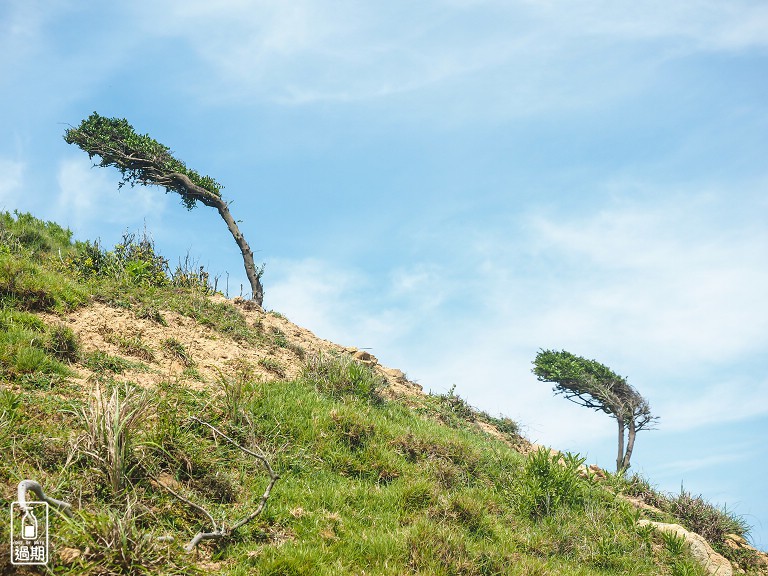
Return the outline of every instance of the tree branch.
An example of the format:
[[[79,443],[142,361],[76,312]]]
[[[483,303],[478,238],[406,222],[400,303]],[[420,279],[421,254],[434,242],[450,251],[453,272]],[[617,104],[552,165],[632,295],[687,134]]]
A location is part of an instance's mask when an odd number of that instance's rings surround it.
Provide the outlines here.
[[[266,457],[244,447],[212,425],[194,416],[189,418],[207,427],[245,453],[252,456],[260,461],[270,476],[270,480],[255,510],[243,518],[233,524],[231,528],[227,528],[224,524],[218,525],[212,515],[205,509],[179,494],[155,478],[156,482],[177,498],[207,517],[211,523],[213,530],[209,532],[199,531],[184,548],[187,553],[191,552],[201,541],[206,540],[227,538],[238,529],[255,519],[263,510],[274,486],[280,476],[275,473]]]
[[[17,498],[19,505],[22,510],[26,511],[28,507],[26,497],[27,491],[33,492],[39,499],[63,511],[67,516],[72,517],[71,504],[47,496],[44,492],[41,485],[37,481],[26,479],[19,483],[17,491]]]

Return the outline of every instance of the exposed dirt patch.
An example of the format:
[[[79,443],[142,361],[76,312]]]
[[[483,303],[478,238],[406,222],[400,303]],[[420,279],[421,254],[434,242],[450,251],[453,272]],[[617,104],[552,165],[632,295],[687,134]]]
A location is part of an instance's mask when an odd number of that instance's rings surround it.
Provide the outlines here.
[[[48,323],[65,323],[79,338],[84,356],[98,352],[127,361],[131,367],[118,374],[117,379],[132,381],[142,386],[150,386],[169,381],[192,387],[208,386],[246,366],[252,376],[266,381],[295,378],[299,375],[306,357],[322,353],[347,354],[364,357],[362,361],[377,370],[388,382],[387,395],[421,394],[421,386],[409,381],[400,370],[382,367],[374,357],[353,347],[344,347],[318,337],[308,330],[298,326],[279,314],[265,312],[248,301],[227,299],[217,295],[210,299],[217,303],[225,303],[238,309],[249,326],[261,335],[257,342],[238,341],[190,318],[169,310],[159,310],[166,325],[147,318],[139,318],[132,310],[95,303],[64,316],[42,315]],[[89,380],[94,373],[83,363],[74,366],[82,380]]]

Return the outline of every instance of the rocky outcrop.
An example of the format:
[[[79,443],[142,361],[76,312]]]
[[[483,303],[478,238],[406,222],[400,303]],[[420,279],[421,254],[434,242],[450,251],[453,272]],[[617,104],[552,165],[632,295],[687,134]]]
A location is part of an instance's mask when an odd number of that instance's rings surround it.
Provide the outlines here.
[[[732,549],[746,553],[754,559],[755,568],[760,572],[758,573],[768,575],[768,553],[759,550],[750,545],[745,538],[735,534],[726,534],[724,538],[725,545]]]
[[[385,394],[392,397],[404,395],[419,395],[423,393],[420,385],[407,379],[406,375],[400,369],[390,368],[380,365],[378,359],[368,351],[359,349],[355,347],[344,347],[343,351],[350,355],[356,360],[361,363],[369,366],[384,378],[388,385]]]
[[[715,576],[733,576],[733,569],[730,563],[726,558],[714,551],[706,540],[701,536],[686,529],[678,524],[670,524],[652,521],[643,519],[638,521],[638,526],[651,526],[655,529],[661,532],[672,533],[684,538],[690,549],[692,555],[699,564],[704,567],[708,574]]]

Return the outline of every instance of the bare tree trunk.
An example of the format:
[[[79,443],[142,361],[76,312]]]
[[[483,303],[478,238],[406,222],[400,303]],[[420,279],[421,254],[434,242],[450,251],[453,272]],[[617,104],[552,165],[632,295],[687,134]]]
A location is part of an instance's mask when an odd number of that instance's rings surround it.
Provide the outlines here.
[[[216,206],[221,216],[225,221],[230,232],[234,238],[241,252],[244,262],[246,273],[251,286],[252,296],[253,300],[261,307],[263,303],[263,289],[260,279],[260,271],[256,268],[253,257],[253,253],[228,209],[227,205],[222,199]]]
[[[210,207],[215,207],[223,219],[241,251],[247,276],[251,286],[252,298],[261,307],[263,303],[263,289],[260,279],[261,272],[256,268],[253,257],[253,253],[231,214],[225,201],[220,197],[194,183],[184,174],[175,172],[164,176],[157,178],[157,184],[166,186],[167,184],[164,180],[178,182],[184,187],[188,196]]]
[[[616,462],[617,466],[617,473],[621,472],[623,464],[624,458],[624,437],[625,423],[623,418],[617,416],[618,434],[618,454]]]
[[[622,469],[626,470],[630,468],[630,461],[632,453],[635,440],[636,433],[636,429],[634,417],[632,417],[629,422],[629,428],[627,445],[626,452],[623,459],[622,464]]]

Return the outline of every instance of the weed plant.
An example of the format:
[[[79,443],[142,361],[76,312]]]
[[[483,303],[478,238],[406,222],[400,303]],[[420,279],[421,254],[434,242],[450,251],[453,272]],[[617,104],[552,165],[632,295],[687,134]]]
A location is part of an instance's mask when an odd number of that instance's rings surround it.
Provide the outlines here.
[[[314,383],[317,390],[336,398],[352,396],[376,403],[382,401],[381,392],[386,385],[386,381],[368,366],[347,355],[336,356],[324,354],[308,359],[302,371],[302,377],[305,381]]]
[[[137,432],[141,428],[149,404],[147,394],[134,388],[114,386],[110,390],[98,385],[84,405],[75,410],[84,430],[83,450],[86,455],[90,457],[101,473],[114,494],[120,494],[127,484],[129,475],[138,463],[133,450],[137,442]]]
[[[189,368],[194,367],[195,363],[193,360],[191,355],[183,344],[177,339],[173,337],[169,337],[162,341],[162,348],[166,351],[173,357],[182,363],[185,367]]]
[[[579,474],[579,468],[586,461],[582,457],[568,453],[564,454],[552,453],[546,448],[539,448],[528,457],[514,492],[514,497],[521,512],[534,519],[549,516],[561,507],[575,508],[584,505],[589,489],[585,481]]]

